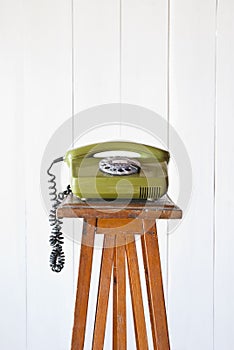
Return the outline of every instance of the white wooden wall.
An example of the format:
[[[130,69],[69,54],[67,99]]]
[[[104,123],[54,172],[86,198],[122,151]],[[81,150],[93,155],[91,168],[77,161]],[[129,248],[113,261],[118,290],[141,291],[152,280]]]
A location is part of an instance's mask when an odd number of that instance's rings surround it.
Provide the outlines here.
[[[233,131],[234,89],[234,2],[229,0],[93,0],[0,0],[0,72],[1,152],[2,158],[1,177],[1,247],[0,348],[6,350],[69,349],[70,343],[79,246],[66,239],[65,243],[66,267],[61,274],[55,275],[49,270],[48,223],[40,192],[40,171],[41,159],[46,145],[55,130],[73,114],[93,106],[114,102],[130,103],[149,108],[163,116],[177,131],[185,144],[191,160],[193,176],[193,192],[189,209],[182,223],[172,235],[167,235],[167,223],[160,223],[160,247],[172,350],[229,350],[233,348],[234,340],[233,326],[234,322],[234,242],[232,217],[234,208],[233,187],[234,168],[232,156],[234,145]],[[171,149],[175,141],[165,127],[165,136]],[[133,345],[133,330],[130,329],[128,342]],[[105,349],[110,349],[111,339],[107,337]],[[89,316],[88,325],[90,333],[92,317]],[[88,335],[86,342],[87,350],[91,339]],[[96,260],[100,259],[100,251],[96,251]],[[122,129],[122,136],[126,138],[126,130]],[[113,136],[120,131],[113,129]]]

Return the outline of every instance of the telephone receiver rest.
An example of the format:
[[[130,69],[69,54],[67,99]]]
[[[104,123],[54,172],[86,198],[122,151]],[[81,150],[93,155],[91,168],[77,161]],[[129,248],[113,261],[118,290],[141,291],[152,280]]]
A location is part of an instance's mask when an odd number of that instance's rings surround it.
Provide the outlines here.
[[[166,151],[155,147],[137,143],[129,142],[116,141],[114,142],[107,142],[94,144],[85,146],[68,151],[63,159],[69,164],[72,159],[78,158],[89,157],[93,157],[97,154],[102,152],[113,151],[122,151],[138,153],[140,156],[140,158],[156,158],[157,161],[160,162],[166,161],[168,163],[170,158],[170,154]]]

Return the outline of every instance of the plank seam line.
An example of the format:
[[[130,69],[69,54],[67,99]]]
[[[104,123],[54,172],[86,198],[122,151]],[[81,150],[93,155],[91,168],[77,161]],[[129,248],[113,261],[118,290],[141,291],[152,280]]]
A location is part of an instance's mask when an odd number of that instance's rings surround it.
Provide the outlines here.
[[[219,0],[216,0],[215,5],[215,34],[214,38],[215,42],[214,57],[214,117],[213,144],[214,149],[213,160],[213,254],[212,252],[213,258],[213,291],[212,312],[213,320],[212,325],[213,339],[213,350],[215,350],[215,279],[216,263],[215,259],[216,245],[216,216],[215,218],[216,210],[216,160],[217,154],[216,150],[217,144],[217,57],[218,35],[218,18],[219,4]]]

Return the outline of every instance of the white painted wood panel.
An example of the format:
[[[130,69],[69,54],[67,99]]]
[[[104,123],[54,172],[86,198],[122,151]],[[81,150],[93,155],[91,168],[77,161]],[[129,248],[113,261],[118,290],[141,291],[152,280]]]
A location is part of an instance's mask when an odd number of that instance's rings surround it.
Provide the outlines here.
[[[118,102],[119,90],[119,21],[119,5],[118,1],[110,0],[111,1],[103,0],[99,1],[91,0],[87,1],[83,0],[74,0],[74,81],[75,113],[90,107],[97,105],[109,103]]]
[[[158,114],[167,121],[168,106],[167,101],[167,42],[168,36],[167,27],[168,9],[166,1],[153,1],[149,0],[139,1],[128,0],[122,2],[122,40],[121,45],[122,57],[122,88],[121,94],[123,103],[128,103],[142,106],[150,109]],[[139,131],[130,128],[122,127],[122,136],[123,138],[148,144],[154,144],[160,141],[151,137],[155,135],[159,136],[155,122],[155,129],[152,127],[152,135],[148,134],[139,127]],[[167,294],[167,247],[166,222],[158,221],[159,240],[163,272],[165,294]],[[167,127],[165,122],[164,130],[160,132],[163,136],[161,147],[165,147],[167,142]],[[138,120],[129,120],[137,125],[141,125]],[[142,118],[144,121],[144,116],[142,113]]]
[[[69,349],[72,325],[73,307],[73,244],[69,240],[65,241],[64,249],[66,256],[66,264],[64,270],[59,274],[54,273],[50,270],[49,263],[50,248],[48,242],[50,231],[48,223],[48,214],[45,210],[40,191],[40,169],[42,156],[46,146],[55,131],[67,118],[71,117],[72,86],[71,63],[71,2],[57,1],[30,1],[24,0],[25,29],[24,34],[25,53],[24,90],[25,150],[26,154],[25,167],[25,176],[27,187],[26,196],[27,248],[27,323],[28,345],[27,349],[31,350],[44,349]],[[52,160],[64,154],[58,142],[57,151],[50,155]],[[52,169],[56,172],[56,166]]]
[[[171,2],[170,41],[170,122],[178,131],[186,147],[191,160],[193,179],[193,190],[189,210],[180,227],[170,236],[169,247],[169,321],[172,350],[213,349],[213,252],[214,234],[213,230],[214,158],[214,104],[215,92],[214,88],[215,80],[215,1],[192,1],[176,0]],[[170,150],[173,151],[175,140],[170,136]],[[179,186],[186,186],[185,182]]]
[[[122,1],[121,24],[121,92],[121,102],[133,104],[148,108],[160,115],[166,121],[168,116],[167,73],[167,44],[168,34],[167,27],[168,11],[167,2],[163,1],[149,1],[151,0],[137,1],[128,0]],[[157,130],[158,123],[155,119],[155,125],[150,126],[151,134],[142,128],[141,123],[144,119],[144,113],[142,112],[141,121],[136,119],[140,116],[126,118],[127,122],[135,124],[136,128],[122,126],[121,131],[121,136],[125,139],[163,147],[167,147],[167,127],[166,122],[159,134]],[[167,297],[167,224],[159,219],[158,226],[160,251],[162,267],[165,294]],[[146,321],[149,338],[150,350],[153,346],[150,334],[149,316],[146,311]],[[147,296],[144,283],[144,279],[142,279],[142,287],[144,301],[146,301]],[[143,276],[143,267],[141,259],[139,264],[142,278]],[[134,333],[129,335],[134,338]],[[161,141],[159,135],[163,135]]]
[[[1,123],[0,132],[1,162],[0,182],[1,188],[1,248],[0,259],[1,281],[0,304],[1,315],[0,318],[0,327],[1,331],[0,344],[0,349],[26,349],[26,276],[25,269],[26,265],[25,248],[25,214],[24,172],[23,125],[23,53],[22,49],[23,39],[22,27],[23,23],[22,4],[20,1],[11,0],[1,1],[0,8],[0,119]]]
[[[85,109],[99,105],[116,102],[119,102],[119,2],[114,0],[104,0],[100,1],[92,0],[74,0],[74,110],[75,114]],[[80,116],[74,120],[74,135],[77,148],[83,144],[90,144],[118,138],[119,134],[119,126],[103,126],[98,116],[97,118],[88,113],[87,118]],[[92,337],[99,279],[101,253],[100,244],[94,250],[92,275],[87,318],[86,332],[84,349],[91,349],[92,345]],[[111,289],[109,303],[106,334],[105,341],[105,349],[110,349],[112,345],[112,287]],[[78,241],[75,246],[74,266],[75,282],[75,289],[76,286],[79,258],[80,245]],[[75,237],[77,237],[77,232],[81,230],[80,222],[74,221]],[[93,127],[92,122],[98,126],[92,130],[88,128]],[[106,123],[113,121],[110,115],[110,119],[106,118]],[[83,135],[78,140],[77,138],[81,133],[82,130]]]
[[[230,0],[219,0],[217,23],[217,48],[215,44],[216,20],[216,0],[171,0],[167,2],[160,0],[116,0],[30,1],[3,0],[0,5],[0,46],[1,143],[3,163],[0,181],[2,188],[1,224],[2,234],[1,261],[2,272],[1,307],[1,329],[0,348],[8,350],[69,349],[72,329],[74,301],[80,246],[65,238],[66,266],[59,276],[51,272],[49,266],[48,221],[40,191],[40,166],[45,147],[57,128],[74,113],[96,105],[121,101],[149,108],[171,122],[185,144],[191,159],[193,175],[193,192],[189,209],[181,225],[167,238],[167,223],[159,222],[159,233],[165,291],[167,302],[172,350],[204,349],[208,350],[231,349],[234,341],[232,331],[234,308],[233,299],[234,287],[233,256],[234,242],[230,220],[234,205],[232,197],[233,188],[232,135],[233,86],[234,74],[233,22],[234,8]],[[77,141],[77,145],[117,138],[153,143],[153,138],[144,131],[126,126],[101,126],[85,134]],[[91,303],[89,309],[85,349],[89,349],[92,339],[92,330],[99,272],[100,250],[95,250]],[[128,309],[128,343],[134,348],[131,305]],[[168,71],[167,60],[168,30],[170,30],[170,82],[168,95]],[[105,349],[111,349],[111,322],[108,326]],[[79,121],[69,127],[71,139],[80,128]],[[176,141],[170,133],[169,144],[172,153]],[[66,234],[73,232],[73,224],[66,222]],[[51,160],[62,155],[59,144],[56,154],[51,154]],[[75,232],[81,232],[81,221],[74,224]],[[163,132],[165,144],[168,137],[166,126]],[[170,183],[172,194],[175,184],[172,177]],[[168,2],[170,6],[170,23],[168,23]],[[170,175],[174,178],[174,169],[170,168]],[[111,321],[111,302],[108,317]],[[74,65],[72,70],[72,52]]]
[[[233,298],[234,292],[234,266],[233,253],[234,249],[233,226],[232,219],[234,207],[234,202],[233,195],[234,191],[233,180],[234,175],[233,158],[233,151],[234,147],[233,134],[234,86],[234,71],[233,67],[234,57],[234,3],[231,1],[223,0],[219,2],[218,12],[217,53],[217,100],[216,104],[217,108],[216,131],[216,169],[215,222],[215,276],[214,291],[215,295],[214,314],[214,328],[215,350],[222,349],[232,349],[234,342],[233,326],[234,322],[234,302]]]

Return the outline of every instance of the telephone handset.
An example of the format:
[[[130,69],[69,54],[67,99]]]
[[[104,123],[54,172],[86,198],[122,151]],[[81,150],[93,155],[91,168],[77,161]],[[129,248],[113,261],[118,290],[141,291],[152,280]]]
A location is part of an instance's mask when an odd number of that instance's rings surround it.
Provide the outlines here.
[[[147,158],[151,155],[153,155],[160,161],[165,161],[163,160],[169,161],[170,156],[169,152],[155,147],[143,144],[133,142],[123,141],[112,141],[110,142],[106,142],[87,145],[82,147],[71,150],[66,153],[65,159],[66,161],[69,157],[74,158],[91,157],[101,152],[110,151],[115,151],[132,152],[139,153],[138,157]]]
[[[78,197],[82,199],[93,199],[102,198],[107,200],[120,199],[156,200],[166,193],[168,188],[168,176],[167,167],[170,157],[169,152],[152,146],[131,142],[126,142],[117,141],[113,142],[107,142],[89,145],[74,149],[67,152],[65,157],[61,157],[54,160],[47,172],[50,177],[49,186],[52,204],[52,208],[50,212],[49,218],[52,229],[50,239],[50,243],[52,247],[52,252],[50,256],[50,265],[53,271],[60,272],[64,265],[65,261],[63,250],[62,251],[63,238],[61,230],[62,221],[57,218],[56,211],[59,205],[65,197],[71,192]],[[54,164],[64,160],[70,168],[71,176],[71,183],[63,193],[57,193],[55,175],[51,173],[51,169]]]

